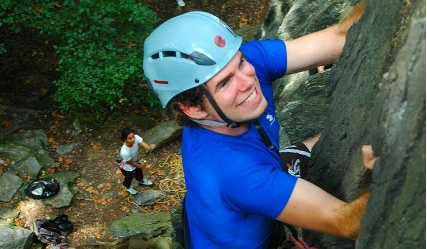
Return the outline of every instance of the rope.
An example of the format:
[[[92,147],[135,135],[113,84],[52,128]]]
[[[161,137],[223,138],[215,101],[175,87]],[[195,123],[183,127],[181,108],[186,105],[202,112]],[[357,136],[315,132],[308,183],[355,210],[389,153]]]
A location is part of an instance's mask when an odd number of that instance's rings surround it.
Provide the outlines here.
[[[171,175],[174,175],[174,177],[161,180],[159,184],[159,189],[167,194],[167,195],[163,201],[158,203],[166,204],[166,205],[175,207],[179,205],[184,197],[186,191],[183,171],[182,164],[181,156],[176,153],[174,154],[170,154],[165,160],[162,164],[158,165],[158,167],[163,168],[168,168]]]

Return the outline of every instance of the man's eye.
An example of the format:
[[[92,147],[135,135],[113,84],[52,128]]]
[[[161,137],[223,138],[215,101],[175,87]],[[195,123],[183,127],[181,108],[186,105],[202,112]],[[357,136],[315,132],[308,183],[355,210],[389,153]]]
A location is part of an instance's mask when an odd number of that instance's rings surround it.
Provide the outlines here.
[[[227,85],[228,81],[229,80],[226,80],[222,81],[219,85],[220,89],[221,88]]]
[[[242,56],[240,62],[240,66],[239,64],[240,67],[244,66],[246,59]]]

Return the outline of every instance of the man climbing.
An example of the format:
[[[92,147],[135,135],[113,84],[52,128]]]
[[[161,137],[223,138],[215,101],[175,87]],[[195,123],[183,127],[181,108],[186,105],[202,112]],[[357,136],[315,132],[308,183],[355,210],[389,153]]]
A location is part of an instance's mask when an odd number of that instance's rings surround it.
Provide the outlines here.
[[[134,177],[140,185],[151,186],[154,184],[148,178],[144,177],[142,169],[146,169],[151,167],[151,164],[145,163],[140,163],[138,154],[139,146],[142,146],[146,151],[150,151],[155,148],[155,144],[148,144],[143,141],[142,137],[136,135],[134,130],[130,128],[124,128],[121,132],[121,140],[124,142],[120,150],[120,155],[121,159],[119,164],[121,172],[125,177],[123,181],[123,185],[127,190],[130,194],[134,195],[138,193],[135,189],[131,187],[131,183]]]
[[[170,105],[177,111],[178,119],[189,121],[183,130],[182,155],[187,191],[184,205],[189,235],[187,248],[261,248],[274,247],[273,228],[278,221],[347,238],[356,238],[362,213],[366,205],[368,195],[363,195],[349,203],[339,200],[311,183],[291,175],[282,169],[283,163],[279,155],[279,129],[273,100],[272,81],[285,75],[332,63],[337,59],[344,45],[347,31],[354,21],[358,20],[362,12],[353,15],[342,23],[291,41],[273,40],[254,41],[242,44],[242,38],[234,33],[225,23],[215,16],[205,12],[190,12],[168,20],[153,31],[144,44],[144,72],[163,107]],[[309,146],[302,146],[309,153]]]

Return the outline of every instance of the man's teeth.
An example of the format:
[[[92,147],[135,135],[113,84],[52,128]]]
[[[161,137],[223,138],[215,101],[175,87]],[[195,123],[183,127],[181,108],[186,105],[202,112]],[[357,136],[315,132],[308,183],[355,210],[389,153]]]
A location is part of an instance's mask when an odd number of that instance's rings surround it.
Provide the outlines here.
[[[254,90],[243,102],[243,104],[249,103],[250,102],[256,98],[256,91]]]

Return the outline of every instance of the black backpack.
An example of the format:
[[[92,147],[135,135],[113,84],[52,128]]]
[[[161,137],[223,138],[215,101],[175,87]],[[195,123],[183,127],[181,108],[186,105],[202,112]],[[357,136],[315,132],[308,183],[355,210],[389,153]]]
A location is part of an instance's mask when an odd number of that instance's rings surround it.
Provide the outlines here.
[[[39,219],[33,222],[31,229],[36,235],[39,241],[46,244],[63,245],[67,245],[67,236],[73,229],[73,225],[68,219],[67,215],[64,214],[59,216],[52,220],[43,220]]]
[[[25,194],[31,198],[34,199],[45,199],[51,197],[55,195],[59,192],[60,188],[60,185],[58,181],[54,179],[48,178],[44,179],[40,179],[35,181],[28,185],[25,189]]]

